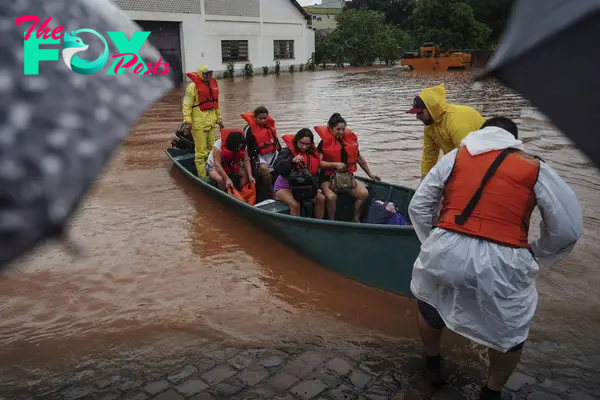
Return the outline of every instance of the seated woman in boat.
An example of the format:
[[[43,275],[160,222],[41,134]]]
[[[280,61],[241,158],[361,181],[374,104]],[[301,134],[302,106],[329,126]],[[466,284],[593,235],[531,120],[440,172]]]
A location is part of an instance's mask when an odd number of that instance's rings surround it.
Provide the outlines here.
[[[293,171],[301,171],[307,174],[303,176],[299,174],[299,178],[310,183],[314,183],[314,189],[316,193],[312,198],[314,205],[314,217],[320,219],[324,218],[325,202],[325,197],[318,189],[318,175],[320,160],[317,150],[314,143],[314,136],[310,129],[304,128],[294,134],[284,135],[282,138],[287,147],[283,149],[278,155],[274,163],[274,170],[279,175],[274,184],[274,191],[275,199],[283,202],[290,208],[290,215],[296,216],[300,216],[300,205],[298,198],[302,199],[301,195],[293,193],[288,178]],[[309,190],[313,189],[306,186]]]
[[[226,191],[229,187],[234,188],[232,177],[236,176],[240,178],[239,188],[244,187],[248,181],[255,185],[255,180],[253,176],[244,138],[243,131],[236,129],[221,129],[221,136],[214,144],[207,161],[205,169],[208,176],[216,182],[220,189]]]
[[[359,146],[356,134],[352,131],[346,128],[346,122],[339,113],[334,113],[330,118],[327,126],[315,126],[314,129],[318,133],[322,140],[318,146],[318,151],[321,156],[321,161],[320,165],[321,171],[320,175],[321,187],[326,199],[328,216],[329,220],[334,220],[335,216],[337,195],[330,187],[330,178],[333,173],[337,171],[346,171],[353,174],[357,169],[357,163],[361,167],[372,180],[380,181],[380,178],[371,172],[367,163],[359,151]],[[354,222],[359,222],[362,204],[368,197],[369,193],[363,184],[359,181],[355,181],[357,185],[348,193],[356,199],[355,206]]]
[[[263,106],[259,106],[252,112],[242,114],[242,118],[249,124],[244,129],[244,133],[249,154],[250,159],[256,159],[259,166],[260,180],[260,184],[265,186],[270,194],[273,192],[273,183],[271,177],[271,171],[273,171],[273,165],[278,153],[281,149],[275,126],[275,122],[269,114],[268,110]]]

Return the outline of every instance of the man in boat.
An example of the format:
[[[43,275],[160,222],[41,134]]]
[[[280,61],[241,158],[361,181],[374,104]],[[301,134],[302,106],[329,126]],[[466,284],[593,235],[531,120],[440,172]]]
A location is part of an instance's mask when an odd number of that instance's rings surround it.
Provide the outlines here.
[[[195,164],[198,177],[206,178],[205,164],[216,138],[216,125],[218,124],[222,130],[224,126],[222,119],[219,98],[219,89],[217,81],[213,76],[213,72],[207,65],[201,65],[196,72],[186,73],[192,82],[187,86],[183,101],[184,130],[191,133],[194,140],[195,152]]]
[[[446,103],[446,92],[444,83],[434,87],[423,89],[414,100],[412,108],[406,113],[416,114],[417,119],[421,120],[425,126],[424,130],[423,149],[421,163],[421,181],[437,162],[441,148],[445,155],[452,150],[458,148],[463,138],[473,131],[479,130],[485,120],[480,113],[471,107]]]
[[[536,280],[540,266],[549,267],[565,258],[573,248],[582,233],[582,214],[576,195],[548,164],[525,153],[515,123],[508,118],[496,117],[487,121],[481,129],[473,132],[463,139],[459,149],[452,150],[435,165],[421,183],[409,205],[409,214],[422,245],[420,254],[414,265],[410,289],[418,300],[417,321],[425,352],[427,370],[433,384],[443,384],[440,351],[442,332],[445,327],[477,343],[488,347],[490,366],[487,383],[481,390],[480,399],[500,399],[501,390],[518,363],[537,304]],[[540,238],[528,243],[530,217],[536,205],[541,211]]]
[[[273,194],[273,184],[271,174],[277,154],[282,149],[278,139],[274,120],[269,114],[268,110],[263,106],[259,106],[253,112],[249,112],[242,114],[242,118],[248,123],[244,130],[249,157],[259,166],[260,183],[266,187],[265,192]]]

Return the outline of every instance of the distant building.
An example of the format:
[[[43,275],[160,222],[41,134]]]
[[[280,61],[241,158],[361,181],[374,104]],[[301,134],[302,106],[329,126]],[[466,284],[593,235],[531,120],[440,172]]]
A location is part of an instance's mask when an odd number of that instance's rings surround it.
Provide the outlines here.
[[[312,21],[310,16],[299,4],[296,0],[111,0],[144,30],[152,32],[148,40],[161,52],[165,61],[169,62],[173,69],[172,73],[178,84],[184,81],[186,72],[196,71],[199,65],[205,64],[219,72],[225,71],[229,62],[235,62],[235,70],[243,70],[246,63],[252,63],[255,70],[260,70],[262,66],[273,67],[278,59],[282,67],[293,64],[306,63],[315,50],[315,33],[309,26]]]
[[[312,6],[305,6],[304,9],[310,14],[312,22],[312,28],[317,31],[327,31],[335,29],[337,25],[336,20],[336,16],[340,14],[345,4],[345,0],[323,0],[322,4],[316,4]]]

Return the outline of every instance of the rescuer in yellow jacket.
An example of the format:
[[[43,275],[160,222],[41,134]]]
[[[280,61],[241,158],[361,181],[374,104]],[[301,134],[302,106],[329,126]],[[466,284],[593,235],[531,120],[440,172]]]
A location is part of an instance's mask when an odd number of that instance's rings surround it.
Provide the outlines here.
[[[451,104],[446,104],[446,92],[444,83],[434,87],[423,89],[414,100],[412,109],[406,112],[417,115],[417,119],[421,120],[425,126],[424,130],[423,149],[421,163],[421,178],[422,180],[438,161],[440,149],[446,154],[454,149],[459,147],[462,140],[471,132],[479,130],[486,121],[480,113],[471,107]]]
[[[207,65],[201,65],[196,72],[186,73],[192,82],[187,86],[183,101],[183,120],[186,132],[191,132],[195,145],[195,163],[197,171],[197,175],[202,178],[207,177],[206,168],[206,162],[215,141],[217,123],[222,130],[224,127],[222,119],[219,98],[219,89],[217,81],[213,76],[213,72]]]

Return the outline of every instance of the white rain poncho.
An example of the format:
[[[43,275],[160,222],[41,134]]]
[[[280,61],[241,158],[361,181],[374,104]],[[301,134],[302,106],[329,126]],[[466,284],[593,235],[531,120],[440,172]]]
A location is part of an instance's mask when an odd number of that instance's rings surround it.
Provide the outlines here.
[[[537,293],[535,282],[540,266],[549,267],[567,256],[582,233],[582,216],[580,206],[574,193],[547,163],[541,162],[538,180],[534,188],[538,207],[542,215],[541,236],[530,244],[536,258],[526,249],[511,248],[480,239],[433,227],[441,209],[444,186],[452,171],[458,149],[446,155],[429,173],[418,188],[409,206],[409,214],[422,245],[420,254],[414,265],[411,289],[416,298],[434,306],[438,311],[449,329],[478,343],[499,351],[504,352],[526,340],[537,302]],[[473,155],[511,147],[523,149],[523,144],[508,132],[498,127],[486,127],[467,136],[461,143]]]

